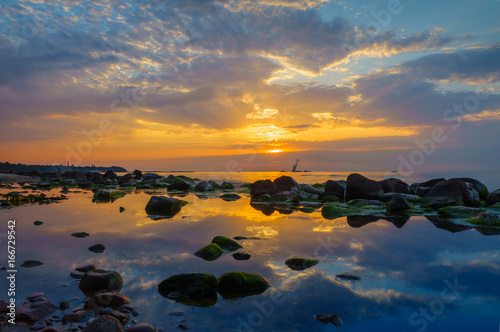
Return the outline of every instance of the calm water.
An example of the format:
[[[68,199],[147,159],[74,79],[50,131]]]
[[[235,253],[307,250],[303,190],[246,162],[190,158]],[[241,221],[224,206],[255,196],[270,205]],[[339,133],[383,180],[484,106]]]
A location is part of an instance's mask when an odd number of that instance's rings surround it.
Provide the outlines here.
[[[124,280],[123,292],[140,311],[137,321],[150,323],[165,331],[174,330],[182,319],[193,331],[337,331],[333,325],[324,325],[314,319],[313,315],[334,313],[342,318],[344,325],[339,331],[497,331],[500,323],[500,235],[486,236],[473,229],[456,232],[437,227],[423,216],[413,217],[408,221],[394,224],[385,220],[368,223],[364,226],[346,218],[325,220],[318,210],[312,213],[295,212],[290,215],[273,214],[268,217],[251,207],[248,194],[236,202],[224,202],[216,194],[204,200],[191,193],[181,198],[189,202],[175,218],[155,221],[147,217],[144,208],[152,192],[134,191],[113,203],[94,204],[90,190],[69,194],[69,200],[49,205],[27,205],[0,211],[5,234],[7,219],[17,219],[17,264],[29,259],[40,260],[45,264],[34,268],[18,268],[18,302],[34,291],[44,291],[46,299],[57,304],[65,299],[71,302],[71,309],[82,306],[85,298],[69,274],[77,265],[93,263],[102,268],[119,271]],[[257,273],[268,279],[272,286],[264,294],[226,301],[220,297],[215,305],[208,307],[191,307],[163,298],[157,291],[157,284],[173,274],[195,272],[213,273],[216,277],[227,271],[241,271]],[[257,237],[262,239],[240,241],[244,251],[253,255],[249,261],[237,261],[228,254],[211,263],[191,255],[217,235]],[[240,183],[282,175],[278,173],[224,173],[223,178],[213,173],[192,173],[187,175],[204,179],[225,179]],[[292,271],[282,263],[291,256],[316,257],[322,262],[307,271]],[[328,179],[345,179],[347,173],[293,174],[300,183],[322,182]],[[361,278],[357,281],[346,281],[335,277],[343,272],[353,272]],[[102,242],[107,248],[103,254],[91,253],[87,247]],[[500,187],[497,177],[482,179],[491,189]],[[81,239],[70,237],[71,232],[90,232],[90,237]],[[431,175],[414,176],[417,181],[431,179]],[[382,173],[364,173],[374,178],[383,177]],[[42,226],[33,226],[35,220],[44,221]],[[170,312],[183,312],[183,316],[172,316]],[[2,291],[0,298],[6,300],[6,293]],[[167,195],[165,191],[158,190],[156,194]],[[2,290],[6,283],[1,277]],[[120,205],[127,210],[119,212]],[[49,193],[59,194],[59,189]]]

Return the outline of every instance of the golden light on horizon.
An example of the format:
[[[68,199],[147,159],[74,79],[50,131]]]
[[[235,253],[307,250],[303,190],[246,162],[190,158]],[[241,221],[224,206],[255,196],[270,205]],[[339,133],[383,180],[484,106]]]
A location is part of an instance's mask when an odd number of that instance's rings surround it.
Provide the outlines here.
[[[271,150],[267,150],[267,153],[274,154],[280,153],[285,151],[283,150],[285,149],[275,149]]]

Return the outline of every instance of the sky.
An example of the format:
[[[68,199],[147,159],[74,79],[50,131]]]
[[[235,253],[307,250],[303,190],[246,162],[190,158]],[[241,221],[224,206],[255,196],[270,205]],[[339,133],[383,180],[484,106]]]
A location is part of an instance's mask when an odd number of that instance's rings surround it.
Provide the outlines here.
[[[218,171],[263,171],[288,170],[298,157],[302,167],[314,171],[383,171],[418,172],[431,171],[500,170],[500,155],[498,147],[500,112],[500,27],[498,20],[500,0],[463,1],[395,0],[143,0],[139,1],[107,0],[3,0],[0,5],[0,160],[16,163],[96,165],[119,165],[131,169]]]

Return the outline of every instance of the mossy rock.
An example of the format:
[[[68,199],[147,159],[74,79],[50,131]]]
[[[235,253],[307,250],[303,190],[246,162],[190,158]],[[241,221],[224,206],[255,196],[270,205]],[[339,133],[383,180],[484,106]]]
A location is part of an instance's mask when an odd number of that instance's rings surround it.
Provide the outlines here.
[[[152,196],[148,202],[145,208],[147,215],[160,215],[164,216],[171,217],[175,216],[187,202],[179,199],[161,196]]]
[[[449,207],[444,207],[439,209],[438,212],[439,215],[444,218],[449,218],[466,219],[474,217],[483,212],[485,212],[485,210],[476,208],[461,206],[447,206]]]
[[[111,202],[117,199],[126,195],[127,194],[123,191],[113,191],[101,190],[97,190],[94,195],[93,199],[96,201],[107,202],[111,201]]]
[[[224,252],[224,251],[219,245],[215,243],[212,243],[208,245],[195,252],[194,255],[203,259],[207,261],[213,261],[220,257]]]
[[[319,260],[313,259],[304,258],[300,258],[292,257],[294,258],[287,259],[284,263],[291,269],[297,271],[301,271],[314,266],[319,263]]]
[[[220,187],[222,188],[220,189],[230,190],[235,189],[235,187],[232,183],[228,182],[223,182]]]
[[[347,216],[359,213],[359,211],[354,209],[344,207],[336,205],[326,205],[321,209],[321,213],[324,219],[335,219],[340,217]]]
[[[333,196],[325,195],[327,196],[322,196],[321,199],[322,201],[327,202],[340,202],[340,199],[338,197],[334,196]]]
[[[96,269],[85,273],[85,274],[80,281],[78,286],[81,291],[86,295],[92,295],[96,293],[107,292],[116,292],[120,291],[123,286],[123,280],[118,272],[100,269]]]
[[[185,298],[196,299],[216,296],[217,288],[217,280],[215,276],[211,274],[199,273],[187,273],[185,274],[180,274],[174,275],[162,281],[158,287],[158,292],[164,297],[176,300],[180,298]]]
[[[257,197],[252,197],[252,201],[257,202],[267,202],[272,201],[272,196],[268,194],[264,194]]]
[[[316,210],[312,207],[303,207],[299,208],[299,212],[300,211],[304,213],[312,213]]]
[[[500,209],[500,202],[499,202],[497,203],[496,203],[490,206],[489,208],[494,209]]]
[[[347,202],[347,205],[353,206],[353,207],[361,209],[385,209],[386,207],[385,203],[382,202],[377,200],[356,199],[354,199]]]
[[[234,194],[224,194],[219,197],[225,201],[235,201],[241,198],[242,197],[238,195],[233,193]]]
[[[251,191],[248,187],[247,189],[237,191],[239,192],[237,193],[241,193],[250,194],[251,192]]]
[[[244,183],[240,185],[240,187],[245,188],[249,188],[250,187],[252,183]]]
[[[471,218],[467,219],[467,222],[475,225],[486,226],[486,227],[490,226],[499,227],[500,225],[500,216],[497,214],[487,212],[483,212],[478,215]]]
[[[93,252],[96,253],[102,253],[107,248],[102,244],[96,244],[88,248],[88,250]]]
[[[270,287],[269,282],[264,278],[259,275],[253,273],[239,272],[226,272],[217,279],[217,290],[225,299],[242,297],[252,295],[260,294]]]
[[[212,243],[212,244],[216,244],[222,249],[226,251],[233,251],[242,248],[242,246],[235,241],[227,237],[221,236],[217,236],[213,238]]]

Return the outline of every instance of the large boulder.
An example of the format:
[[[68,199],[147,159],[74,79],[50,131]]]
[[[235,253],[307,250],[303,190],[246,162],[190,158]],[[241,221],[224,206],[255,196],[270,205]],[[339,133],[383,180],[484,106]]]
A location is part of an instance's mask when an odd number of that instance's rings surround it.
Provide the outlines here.
[[[259,180],[251,184],[249,188],[250,190],[250,195],[253,197],[258,197],[264,195],[271,195],[271,196],[277,193],[277,188],[276,184],[272,181],[268,179],[266,180]]]
[[[212,244],[216,244],[220,246],[219,247],[228,252],[236,250],[242,248],[242,246],[232,239],[222,236],[217,236],[213,238],[212,243]]]
[[[472,183],[466,182],[459,180],[446,180],[438,183],[424,196],[422,198],[422,207],[429,207],[435,209],[441,208],[447,206],[463,205],[473,207],[479,206],[480,200],[479,194]]]
[[[174,275],[162,281],[158,286],[158,290],[161,295],[168,298],[175,296],[177,297],[182,296],[190,298],[197,298],[215,295],[217,291],[217,280],[215,276],[211,274],[195,273],[189,273],[187,274],[180,274]]]
[[[259,294],[263,292],[270,287],[269,282],[264,278],[258,275],[253,273],[239,272],[227,272],[217,279],[217,289],[220,294],[225,298],[237,297],[249,295],[254,294]]]
[[[324,196],[328,196],[337,197],[340,201],[344,201],[345,195],[346,183],[343,181],[338,181],[328,180],[325,185],[324,194]]]
[[[98,269],[87,272],[82,278],[78,286],[81,291],[86,295],[90,294],[94,294],[100,292],[115,292],[120,291],[123,285],[123,280],[118,272]]]
[[[136,179],[141,179],[142,177],[142,171],[135,169],[137,170],[134,170],[132,174],[133,174]]]
[[[432,179],[425,182],[419,183],[414,183],[410,185],[410,193],[413,194],[423,197],[426,194],[438,183],[447,180],[444,178],[435,178],[437,179]]]
[[[409,188],[408,184],[399,179],[395,178],[388,178],[378,182],[381,184],[381,185],[384,191],[384,193],[401,193],[408,194],[409,192]]]
[[[290,191],[294,189],[299,187],[299,185],[292,177],[288,176],[282,176],[276,179],[272,182],[275,184],[277,192],[288,191]]]
[[[116,173],[114,171],[110,170],[106,171],[103,177],[106,179],[113,180],[114,180],[118,177]]]
[[[470,183],[473,185],[475,190],[479,193],[481,201],[482,200],[486,200],[488,196],[489,192],[485,184],[481,182],[478,180],[471,178],[454,178],[449,180],[457,180],[465,182]]]
[[[369,199],[378,199],[384,192],[381,184],[376,181],[367,178],[359,174],[355,173],[349,175],[347,179],[346,190],[346,202],[356,198]]]
[[[181,180],[173,183],[167,187],[168,191],[175,191],[173,190],[182,191],[189,191],[189,190],[191,187],[191,185],[183,180]]]
[[[214,191],[215,189],[206,181],[201,181],[195,185],[194,190],[196,192],[201,192]]]
[[[403,195],[397,195],[392,197],[392,198],[388,204],[387,209],[388,211],[394,213],[398,213],[412,208],[411,206],[406,200]]]
[[[500,202],[500,189],[498,189],[494,191],[490,193],[489,193],[486,200],[488,205],[493,205]]]
[[[187,204],[187,202],[179,199],[161,196],[152,196],[148,202],[145,209],[148,215],[154,215],[173,216],[179,212],[183,206]]]

